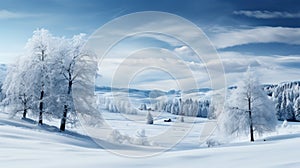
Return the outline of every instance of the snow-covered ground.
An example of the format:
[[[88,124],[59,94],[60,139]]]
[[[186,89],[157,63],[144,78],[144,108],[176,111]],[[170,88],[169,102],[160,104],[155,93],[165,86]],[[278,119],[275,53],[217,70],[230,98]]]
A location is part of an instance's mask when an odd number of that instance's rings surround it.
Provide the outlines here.
[[[136,158],[121,156],[117,154],[121,150],[128,150],[129,153],[137,150],[154,148],[159,150],[159,141],[144,147],[120,145],[118,150],[118,144],[115,145],[116,149],[104,149],[92,141],[81,128],[72,129],[63,133],[59,132],[57,128],[51,125],[58,123],[50,122],[47,125],[39,126],[31,120],[9,119],[7,114],[0,113],[0,167],[6,168],[13,167],[71,167],[87,167],[91,168],[96,167],[197,167],[300,167],[299,153],[300,129],[300,123],[288,123],[284,128],[281,122],[278,122],[278,128],[277,132],[259,138],[253,143],[248,142],[246,138],[238,141],[209,148],[204,144],[199,144],[199,137],[206,120],[199,118],[192,122],[181,123],[183,127],[188,127],[193,126],[189,133],[183,139],[178,145],[171,149],[152,156]],[[122,114],[104,112],[104,117],[107,123],[121,132],[133,137],[144,129],[145,131],[145,136],[152,136],[173,126],[175,122],[167,123],[163,122],[163,119],[170,118],[176,121],[176,116],[164,113],[157,113],[154,125],[147,125],[138,119],[130,120]]]

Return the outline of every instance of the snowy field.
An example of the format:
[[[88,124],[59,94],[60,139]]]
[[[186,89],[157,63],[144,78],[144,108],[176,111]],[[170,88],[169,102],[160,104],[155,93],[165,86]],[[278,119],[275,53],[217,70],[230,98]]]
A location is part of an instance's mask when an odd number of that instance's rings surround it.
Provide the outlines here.
[[[186,122],[182,124],[189,128],[191,123],[194,126],[182,141],[173,148],[167,151],[148,157],[134,158],[117,155],[119,149],[104,149],[92,141],[88,136],[84,135],[84,131],[80,128],[72,129],[61,134],[56,127],[50,125],[56,124],[49,121],[48,125],[39,126],[31,120],[9,119],[7,114],[0,113],[0,136],[1,140],[0,145],[0,167],[10,168],[11,167],[70,167],[131,167],[285,167],[299,167],[300,163],[299,159],[300,123],[288,123],[284,128],[281,122],[278,122],[278,128],[277,132],[259,138],[253,143],[249,143],[247,138],[230,143],[208,148],[207,145],[199,143],[199,137],[205,119],[198,118],[194,123]],[[157,115],[154,125],[149,125],[124,119],[124,115],[114,113],[104,112],[104,116],[106,121],[121,132],[130,135],[134,135],[138,133],[141,128],[145,130],[145,136],[151,136],[170,127],[173,123],[164,123],[163,119],[168,117],[175,120],[177,117],[170,114],[161,114]],[[130,153],[143,148],[125,147],[121,146],[122,150],[129,150]],[[159,141],[152,144],[153,145],[158,145]],[[139,126],[144,125],[144,127]]]

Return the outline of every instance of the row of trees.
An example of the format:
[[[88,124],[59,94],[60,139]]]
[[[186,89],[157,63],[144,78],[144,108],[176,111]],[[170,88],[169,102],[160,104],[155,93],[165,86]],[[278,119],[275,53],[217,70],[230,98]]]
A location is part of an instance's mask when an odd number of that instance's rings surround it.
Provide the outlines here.
[[[209,117],[209,111],[210,103],[208,100],[200,101],[194,100],[190,98],[185,100],[183,100],[180,98],[175,98],[172,100],[157,102],[155,105],[155,110],[163,111],[168,112],[172,114],[185,116],[204,117]]]
[[[117,113],[132,114],[134,115],[138,113],[138,110],[134,107],[127,101],[115,99],[108,97],[104,97],[99,96],[97,105],[98,104],[100,108],[102,104],[103,106],[104,104],[104,109],[109,111],[110,112]]]
[[[271,91],[273,101],[277,104],[275,104],[277,118],[280,120],[285,120],[300,121],[300,82],[292,82],[288,83],[281,84],[267,88]]]
[[[126,114],[137,115],[139,110],[146,111],[147,111],[146,120],[146,124],[153,124],[154,122],[153,116],[152,115],[150,111],[152,110],[147,108],[146,104],[141,104],[141,106],[138,110],[137,108],[132,106],[129,102],[124,100],[114,99],[110,97],[102,97],[102,95],[98,95],[98,103],[97,101],[98,109],[99,109],[103,108],[103,104],[104,105],[104,109],[110,112],[115,113],[121,113]]]
[[[80,66],[79,61],[82,56],[91,54],[91,52],[83,50],[86,39],[85,35],[83,34],[76,35],[70,39],[62,37],[55,37],[47,30],[43,29],[39,29],[33,32],[33,36],[28,41],[25,48],[25,52],[20,58],[16,64],[9,67],[6,79],[3,83],[2,90],[5,96],[2,105],[15,115],[19,112],[22,112],[23,118],[26,118],[28,114],[38,117],[38,123],[43,124],[44,118],[57,118],[61,119],[60,130],[64,132],[67,121],[72,124],[75,124],[77,120],[75,113],[74,105],[72,95],[72,91],[75,83],[85,83],[78,78],[78,77],[85,67]]]

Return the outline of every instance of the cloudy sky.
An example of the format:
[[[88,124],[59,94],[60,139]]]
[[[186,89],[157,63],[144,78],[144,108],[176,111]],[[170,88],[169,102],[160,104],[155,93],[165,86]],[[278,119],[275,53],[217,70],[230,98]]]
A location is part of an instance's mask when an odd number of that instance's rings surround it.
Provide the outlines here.
[[[148,1],[144,0],[89,0],[85,1],[77,0],[26,0],[2,0],[0,4],[0,63],[12,63],[21,54],[27,39],[31,37],[33,31],[38,28],[47,28],[53,35],[70,37],[79,33],[85,33],[90,35],[106,23],[121,16],[135,12],[148,11],[157,11],[168,12],[185,18],[201,28],[218,52],[224,66],[228,86],[235,83],[250,64],[254,68],[263,83],[277,83],[285,81],[299,80],[300,60],[300,2],[296,0],[255,0],[251,1],[225,0],[155,0]],[[178,55],[185,55],[184,59],[174,62],[174,57],[168,61],[177,68],[186,65],[196,77],[196,81],[201,83],[201,87],[209,87],[209,77],[206,73],[206,68],[216,64],[190,59],[194,54],[187,45],[162,36],[152,35],[144,35],[125,40],[119,45],[115,46],[109,56],[110,60],[102,70],[103,81],[110,81],[111,64],[121,64],[116,60],[123,55],[138,50],[131,59],[135,59],[142,67],[144,62],[138,62],[137,55],[143,55],[155,62],[150,53],[157,54],[157,50],[140,50],[149,47],[169,50]],[[147,81],[156,81],[156,86],[166,86],[162,89],[176,88],[176,83],[173,79],[174,75],[162,70],[152,69],[147,72],[138,74],[132,81],[138,81],[140,87],[147,87]],[[188,79],[185,71],[179,72],[183,75],[176,77],[184,80]],[[160,62],[159,65],[163,66],[169,62]],[[160,55],[168,57],[169,53]],[[110,82],[103,82],[104,86]],[[180,28],[180,24],[174,26]],[[163,54],[166,50],[160,50]],[[154,79],[155,75],[160,77]]]

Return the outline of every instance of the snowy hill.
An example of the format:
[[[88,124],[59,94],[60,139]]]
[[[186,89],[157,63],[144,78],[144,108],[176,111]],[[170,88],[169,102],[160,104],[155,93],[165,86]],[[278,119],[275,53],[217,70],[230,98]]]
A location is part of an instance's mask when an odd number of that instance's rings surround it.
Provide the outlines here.
[[[171,150],[153,156],[140,158],[132,158],[113,154],[119,150],[135,151],[135,148],[129,148],[123,145],[116,149],[103,149],[92,141],[88,136],[82,135],[85,133],[81,128],[77,128],[65,133],[60,133],[56,127],[50,126],[39,126],[30,120],[8,119],[6,115],[1,112],[0,127],[0,136],[1,140],[0,147],[0,166],[8,168],[19,167],[25,168],[36,167],[46,168],[59,167],[70,167],[74,168],[85,167],[93,168],[99,167],[122,167],[126,168],[139,167],[214,167],[265,167],[300,167],[299,157],[298,159],[299,151],[297,147],[300,140],[300,123],[290,123],[282,128],[279,123],[277,133],[259,138],[254,144],[243,140],[230,144],[207,148],[207,146],[200,146],[199,141],[201,122],[195,122],[195,127],[176,147]],[[115,119],[107,122],[114,122],[115,127],[123,127],[123,131],[131,131],[136,129],[136,125],[131,124],[117,116],[109,116]],[[161,130],[162,126],[158,123],[149,127],[146,132],[148,137],[152,131]]]

